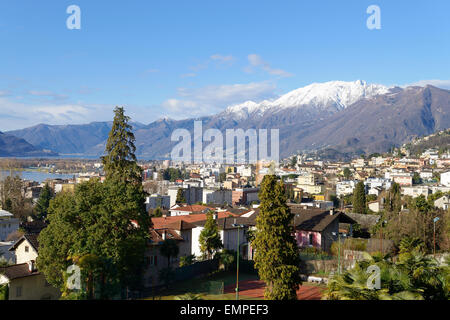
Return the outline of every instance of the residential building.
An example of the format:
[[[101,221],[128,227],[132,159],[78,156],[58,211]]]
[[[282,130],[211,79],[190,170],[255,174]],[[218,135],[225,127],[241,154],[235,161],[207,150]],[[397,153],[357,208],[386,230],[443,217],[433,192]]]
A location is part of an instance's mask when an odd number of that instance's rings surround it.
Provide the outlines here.
[[[201,202],[208,204],[217,204],[221,205],[226,204],[231,204],[232,202],[232,190],[228,190],[224,189],[220,190],[204,189],[203,192],[203,201]]]
[[[232,191],[232,200],[231,204],[235,206],[252,204],[250,203],[255,202],[259,202],[258,191],[259,193],[259,188],[243,188],[239,189],[236,189]]]
[[[4,210],[0,210],[0,242],[6,241],[8,237],[8,236],[14,232],[18,231],[20,222],[20,220],[16,218],[13,218],[13,214],[9,212]]]
[[[449,172],[441,173],[440,183],[445,186],[450,187],[450,171],[447,171]]]
[[[170,209],[169,208],[170,216],[183,216],[187,215],[203,213],[204,214],[210,211],[214,211],[214,207],[209,207],[202,205],[187,205],[179,206],[175,205],[175,206]]]
[[[444,210],[448,210],[450,207],[450,197],[447,195],[444,196],[434,201],[434,204],[435,206]]]
[[[417,197],[421,195],[425,196],[427,198],[430,193],[431,195],[431,189],[427,186],[411,186],[409,187],[402,187],[401,190],[402,195],[409,196],[413,197],[413,198]]]
[[[49,284],[46,280],[44,275],[37,270],[36,263],[36,259],[38,255],[39,244],[37,238],[38,234],[27,234],[18,240],[9,250],[14,251],[16,259],[16,264],[11,266],[0,268],[0,284],[8,284],[8,288],[9,295],[8,300],[55,300],[60,298],[60,291]]]
[[[182,220],[172,221],[166,223],[159,218],[156,218],[157,222],[152,219],[154,225],[150,232],[150,239],[145,253],[144,286],[147,287],[152,287],[161,285],[163,281],[160,277],[160,271],[168,267],[174,268],[178,268],[180,263],[180,257],[191,255],[192,239],[192,229],[196,227],[188,222]],[[169,258],[161,254],[161,246],[166,239],[171,239],[176,242],[179,250],[178,255]]]
[[[170,196],[166,195],[152,194],[152,195],[146,198],[146,210],[148,211],[151,209],[161,208],[162,209],[169,209],[170,207]]]
[[[355,189],[357,182],[358,181],[341,181],[336,184],[336,194],[339,198],[340,197],[347,195],[352,194],[354,189]]]
[[[351,225],[357,223],[345,214],[341,212],[335,212],[334,210],[306,209],[296,206],[291,206],[291,211],[295,214],[293,222],[293,225],[295,229],[297,243],[299,247],[314,247],[328,252],[331,248],[332,243],[338,240],[339,228],[339,223],[347,223]]]

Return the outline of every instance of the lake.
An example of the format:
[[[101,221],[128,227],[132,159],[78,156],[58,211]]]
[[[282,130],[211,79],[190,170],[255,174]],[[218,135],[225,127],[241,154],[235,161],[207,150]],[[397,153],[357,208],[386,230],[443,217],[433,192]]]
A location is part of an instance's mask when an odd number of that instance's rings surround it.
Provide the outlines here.
[[[23,179],[25,180],[36,181],[40,183],[44,182],[47,179],[58,179],[56,178],[64,179],[73,178],[74,174],[58,174],[50,173],[35,171],[12,171],[13,175],[18,175]],[[0,180],[2,180],[6,178],[6,177],[10,175],[10,171],[0,171]]]

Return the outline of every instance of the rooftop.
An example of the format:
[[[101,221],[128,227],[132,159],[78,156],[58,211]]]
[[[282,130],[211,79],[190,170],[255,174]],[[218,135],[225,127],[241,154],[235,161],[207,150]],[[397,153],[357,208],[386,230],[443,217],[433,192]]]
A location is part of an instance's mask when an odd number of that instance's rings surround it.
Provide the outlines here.
[[[37,275],[40,274],[37,270],[30,272],[29,268],[28,263],[24,263],[22,264],[18,264],[6,267],[4,267],[0,268],[0,273],[3,273],[9,280],[13,280],[19,278],[20,278]]]
[[[13,215],[13,214],[5,210],[0,210],[0,217],[12,217]]]

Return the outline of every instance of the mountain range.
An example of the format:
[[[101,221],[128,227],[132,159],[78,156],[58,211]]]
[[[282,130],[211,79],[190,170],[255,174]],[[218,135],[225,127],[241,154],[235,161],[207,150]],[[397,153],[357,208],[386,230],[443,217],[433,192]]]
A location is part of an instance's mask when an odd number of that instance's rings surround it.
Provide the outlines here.
[[[40,149],[36,147],[29,143],[25,140],[12,135],[7,134],[0,132],[0,157],[38,157],[53,156],[57,156],[57,153],[47,150]]]
[[[194,120],[202,120],[204,129],[216,128],[225,134],[225,129],[246,128],[280,129],[280,157],[286,157],[298,151],[327,150],[335,150],[334,154],[357,155],[364,153],[384,152],[395,146],[405,143],[416,137],[430,134],[450,127],[450,91],[431,86],[392,87],[369,83],[359,80],[354,82],[334,81],[323,83],[316,83],[292,91],[276,99],[259,102],[247,101],[241,104],[230,106],[220,113],[196,119],[175,120],[164,118],[146,125],[139,123],[133,123],[136,138],[137,154],[140,158],[161,159],[169,158],[171,150],[177,142],[171,142],[171,134],[176,129],[187,129],[193,133]],[[23,139],[40,150],[51,150],[58,153],[85,156],[97,156],[102,154],[112,122],[95,122],[84,125],[70,125],[58,126],[42,124],[33,127],[7,132],[7,134]]]

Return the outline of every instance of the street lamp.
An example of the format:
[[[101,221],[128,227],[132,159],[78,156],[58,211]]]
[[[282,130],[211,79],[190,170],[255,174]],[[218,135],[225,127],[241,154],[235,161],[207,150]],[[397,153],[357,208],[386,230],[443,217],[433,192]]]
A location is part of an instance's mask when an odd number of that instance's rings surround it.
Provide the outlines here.
[[[236,289],[235,287],[236,295],[236,300],[239,300],[239,289],[238,285],[239,281],[239,258],[240,244],[239,240],[240,228],[244,228],[246,226],[242,224],[236,224],[236,219],[234,219],[235,224],[232,224],[233,227],[237,227],[237,260],[236,279]]]
[[[341,248],[340,234],[338,230],[337,234],[336,232],[332,232],[332,235],[335,236],[337,235],[338,237],[338,274],[342,273],[341,272],[340,260],[341,252],[340,254]]]
[[[435,217],[433,220],[433,240],[434,246],[433,253],[435,258],[436,250],[436,239],[435,234],[436,230],[435,226],[437,221],[439,221],[440,218],[439,217]]]
[[[381,256],[383,256],[383,227],[386,223],[387,225],[387,220],[385,220],[381,222],[380,233],[380,248]]]

